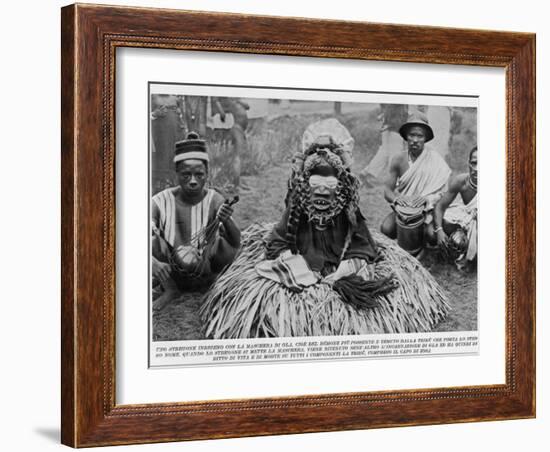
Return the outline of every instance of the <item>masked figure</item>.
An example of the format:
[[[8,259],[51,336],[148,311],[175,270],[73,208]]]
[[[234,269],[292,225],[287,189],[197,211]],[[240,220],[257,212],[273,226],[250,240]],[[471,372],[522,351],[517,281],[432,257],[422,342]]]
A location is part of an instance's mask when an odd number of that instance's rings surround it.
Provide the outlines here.
[[[288,206],[281,220],[273,229],[267,240],[266,249],[267,260],[258,264],[255,269],[261,276],[283,284],[290,289],[296,291],[320,282],[331,285],[342,296],[343,300],[359,307],[371,307],[376,305],[375,294],[384,292],[392,288],[391,277],[373,281],[369,273],[369,265],[378,259],[377,249],[358,206],[358,181],[344,166],[344,162],[334,151],[332,140],[322,135],[306,152],[303,171],[292,180]]]

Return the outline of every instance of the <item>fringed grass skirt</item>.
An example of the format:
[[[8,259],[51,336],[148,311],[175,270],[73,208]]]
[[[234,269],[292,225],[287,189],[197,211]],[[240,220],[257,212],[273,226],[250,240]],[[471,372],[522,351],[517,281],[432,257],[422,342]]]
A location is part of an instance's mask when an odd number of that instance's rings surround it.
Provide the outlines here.
[[[254,224],[242,233],[242,249],[232,265],[222,273],[208,293],[200,313],[204,321],[206,337],[216,339],[231,338],[283,337],[422,332],[430,331],[446,314],[449,308],[445,294],[431,275],[416,259],[403,250],[393,241],[378,232],[372,232],[373,237],[379,248],[382,258],[375,266],[374,272],[377,278],[392,275],[397,286],[393,291],[377,297],[379,307],[359,310],[341,300],[339,295],[327,284],[319,283],[297,293],[276,282],[259,276],[253,267],[265,258],[264,240],[272,229],[272,224],[262,225]]]

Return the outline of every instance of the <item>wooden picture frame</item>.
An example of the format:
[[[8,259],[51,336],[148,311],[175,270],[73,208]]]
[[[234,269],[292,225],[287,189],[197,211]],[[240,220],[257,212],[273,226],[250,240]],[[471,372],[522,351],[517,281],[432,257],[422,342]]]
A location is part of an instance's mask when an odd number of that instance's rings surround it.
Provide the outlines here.
[[[62,8],[62,401],[62,443],[75,447],[188,440],[492,420],[528,418],[535,416],[535,38],[534,34],[211,13],[77,4]],[[506,69],[506,383],[499,385],[317,395],[312,396],[135,405],[116,405],[115,400],[115,105],[115,52],[118,47],[136,47],[211,51],[501,67]]]

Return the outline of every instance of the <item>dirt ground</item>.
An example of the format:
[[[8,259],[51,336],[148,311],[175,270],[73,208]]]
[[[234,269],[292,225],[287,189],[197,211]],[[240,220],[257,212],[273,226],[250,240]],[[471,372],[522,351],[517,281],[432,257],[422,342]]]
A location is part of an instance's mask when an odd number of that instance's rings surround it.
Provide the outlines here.
[[[287,180],[290,173],[290,155],[270,155],[269,164],[258,170],[257,174],[241,176],[241,180],[248,189],[240,191],[240,201],[235,207],[234,218],[242,230],[255,222],[271,222],[278,221],[282,213]],[[443,261],[437,252],[431,251],[424,255],[422,262],[448,294],[451,310],[446,319],[436,327],[435,331],[464,331],[477,329],[477,275],[475,271],[465,272],[457,270],[454,264]],[[153,340],[159,341],[203,338],[199,311],[203,294],[198,292],[184,294],[161,312],[153,315]],[[385,216],[390,212],[390,208],[383,198],[381,185],[373,187],[361,187],[360,202],[361,209],[371,229],[378,229]],[[354,154],[355,163],[352,169],[357,175],[372,157],[379,145],[374,127],[370,130],[363,125],[357,135]],[[358,115],[347,116],[343,121],[354,135]],[[311,122],[312,118],[300,118],[298,122],[303,125]],[[463,168],[455,168],[451,160],[450,165],[455,171]],[[303,132],[297,126],[296,136]]]

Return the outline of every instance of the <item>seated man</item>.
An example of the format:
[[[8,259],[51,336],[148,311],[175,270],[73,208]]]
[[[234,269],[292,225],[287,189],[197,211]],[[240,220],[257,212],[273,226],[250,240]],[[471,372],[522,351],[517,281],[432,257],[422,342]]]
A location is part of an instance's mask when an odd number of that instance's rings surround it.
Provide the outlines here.
[[[343,300],[357,307],[371,307],[375,306],[373,294],[382,292],[392,287],[390,279],[372,280],[369,274],[369,265],[378,259],[377,249],[358,206],[358,181],[346,168],[343,159],[331,150],[332,140],[326,140],[327,147],[323,148],[324,135],[318,139],[313,153],[307,153],[302,172],[293,182],[288,204],[281,220],[273,229],[266,243],[266,259],[255,267],[260,276],[279,282],[295,292],[319,282],[330,284],[341,295]]]
[[[412,215],[422,215],[425,228],[430,229],[433,218],[432,211],[435,204],[441,197],[448,181],[451,171],[444,159],[435,151],[425,148],[425,144],[435,137],[425,115],[419,112],[409,118],[408,122],[401,126],[399,133],[406,142],[408,152],[399,154],[393,157],[390,163],[389,175],[385,183],[384,194],[385,198],[391,205],[394,211],[388,215],[381,225],[381,231],[388,237],[393,239],[397,238],[397,230],[396,215],[401,214],[400,221],[406,222],[405,213]]]
[[[231,217],[233,210],[230,202],[224,202],[224,198],[214,190],[206,187],[209,160],[205,141],[200,139],[196,133],[190,132],[185,140],[176,143],[174,160],[179,185],[157,193],[153,198],[151,213],[152,217],[152,274],[155,282],[161,282],[165,292],[153,302],[155,309],[161,309],[178,296],[181,290],[207,286],[221,270],[232,262],[240,245],[240,231]]]
[[[458,267],[462,268],[477,258],[477,184],[478,180],[477,165],[477,146],[470,151],[469,158],[469,172],[458,175],[452,178],[447,191],[436,205],[434,211],[435,239],[442,250],[449,256],[453,257]],[[462,202],[454,202],[460,193]]]

